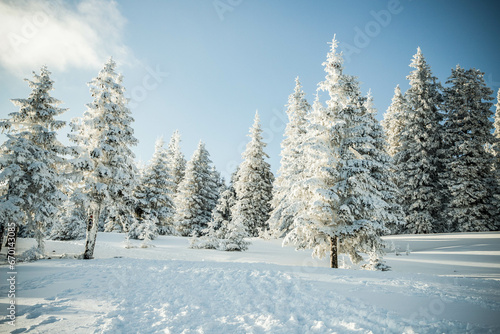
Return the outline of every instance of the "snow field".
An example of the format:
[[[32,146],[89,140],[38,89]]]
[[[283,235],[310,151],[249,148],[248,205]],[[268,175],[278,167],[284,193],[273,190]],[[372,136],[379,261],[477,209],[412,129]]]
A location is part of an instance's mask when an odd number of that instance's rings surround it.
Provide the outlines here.
[[[18,314],[16,328],[11,328],[2,319],[0,331],[16,333],[295,333],[489,333],[500,331],[500,267],[500,233],[453,234],[387,237],[403,250],[410,244],[411,254],[399,256],[388,254],[385,260],[394,268],[390,273],[348,269],[333,270],[327,267],[328,259],[310,259],[310,251],[295,251],[290,247],[282,248],[279,240],[265,240],[253,239],[248,252],[226,252],[188,249],[188,239],[177,237],[160,237],[152,242],[155,248],[123,248],[123,234],[99,233],[94,260],[55,259],[63,253],[80,253],[83,249],[83,241],[47,241],[47,250],[55,255],[53,259],[17,265]],[[34,240],[21,239],[18,250],[28,249]],[[5,315],[5,293],[1,294],[0,314]],[[418,273],[424,265],[429,265],[427,274]],[[5,292],[6,280],[2,278],[0,288]],[[489,277],[495,279],[471,278],[476,276]],[[2,276],[6,273],[6,267],[2,266]],[[138,247],[141,241],[132,241]],[[456,269],[455,274],[448,266]]]

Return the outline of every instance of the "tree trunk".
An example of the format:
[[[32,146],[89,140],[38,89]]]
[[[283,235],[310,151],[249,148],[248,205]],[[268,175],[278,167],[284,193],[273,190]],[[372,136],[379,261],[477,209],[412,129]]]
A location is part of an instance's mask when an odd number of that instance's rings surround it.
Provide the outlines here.
[[[101,205],[99,205],[97,210],[91,214],[89,218],[88,217],[86,236],[86,241],[85,250],[83,255],[83,259],[93,259],[93,255],[95,247],[96,241],[99,222],[99,217],[101,209]]]
[[[331,245],[330,250],[331,255],[330,256],[330,267],[333,268],[338,268],[338,237],[335,236],[330,238]]]
[[[37,242],[37,246],[41,254],[45,255],[45,250],[44,231],[44,227],[42,222],[37,222],[36,224],[35,237]]]

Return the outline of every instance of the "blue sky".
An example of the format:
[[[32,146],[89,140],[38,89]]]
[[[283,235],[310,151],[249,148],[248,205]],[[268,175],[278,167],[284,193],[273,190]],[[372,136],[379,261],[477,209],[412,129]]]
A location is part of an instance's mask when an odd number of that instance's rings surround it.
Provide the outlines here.
[[[499,4],[495,1],[325,1],[256,0],[158,1],[117,1],[93,0],[71,1],[0,1],[0,118],[15,110],[9,99],[26,97],[29,90],[23,79],[46,63],[55,81],[54,97],[64,101],[63,107],[70,109],[62,118],[66,120],[81,116],[91,99],[86,83],[92,79],[109,56],[116,58],[131,100],[135,132],[140,144],[134,149],[138,160],[145,162],[151,158],[156,138],[163,135],[167,143],[175,128],[181,132],[183,151],[189,160],[200,139],[204,141],[217,168],[226,176],[238,165],[256,109],[260,114],[272,170],[278,170],[280,146],[286,119],[284,106],[294,87],[294,77],[299,76],[311,104],[318,83],[324,78],[323,63],[334,33],[347,54],[345,72],[359,77],[364,92],[371,88],[381,118],[390,103],[396,84],[406,91],[410,60],[420,46],[435,75],[444,83],[456,63],[466,68],[473,67],[484,70],[487,83],[496,92],[500,87],[500,37]],[[66,132],[59,137],[64,140]]]

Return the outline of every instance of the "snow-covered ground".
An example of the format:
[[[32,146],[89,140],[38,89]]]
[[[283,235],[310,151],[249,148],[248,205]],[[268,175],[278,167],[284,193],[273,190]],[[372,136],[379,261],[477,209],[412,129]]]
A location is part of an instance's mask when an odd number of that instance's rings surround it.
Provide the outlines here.
[[[393,270],[388,272],[375,272],[353,269],[329,269],[327,259],[312,259],[309,251],[296,251],[289,247],[281,248],[281,241],[253,239],[249,250],[243,253],[188,249],[188,239],[179,237],[161,237],[153,241],[154,248],[124,248],[124,234],[99,233],[94,260],[59,259],[61,254],[75,254],[83,251],[83,241],[47,241],[47,251],[55,256],[51,259],[17,265],[17,312],[16,327],[11,327],[4,318],[7,311],[7,266],[1,266],[0,297],[0,332],[25,333],[305,333],[359,332],[388,333],[500,333],[500,233],[481,233],[390,236],[384,239],[401,251],[401,255],[389,254],[384,258]],[[19,240],[18,253],[33,245],[33,240]],[[404,254],[409,245],[410,255]],[[138,240],[133,245],[140,247]]]

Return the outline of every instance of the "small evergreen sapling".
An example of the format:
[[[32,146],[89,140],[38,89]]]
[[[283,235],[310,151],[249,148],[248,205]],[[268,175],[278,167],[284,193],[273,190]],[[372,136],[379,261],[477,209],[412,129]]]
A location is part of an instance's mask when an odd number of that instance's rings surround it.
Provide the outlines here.
[[[248,234],[244,225],[232,219],[231,210],[235,202],[235,192],[232,185],[228,188],[224,187],[218,201],[217,205],[212,214],[212,220],[208,223],[208,228],[204,230],[204,235],[198,238],[192,238],[190,248],[197,248],[214,249],[226,251],[246,251],[251,242],[246,241]]]

